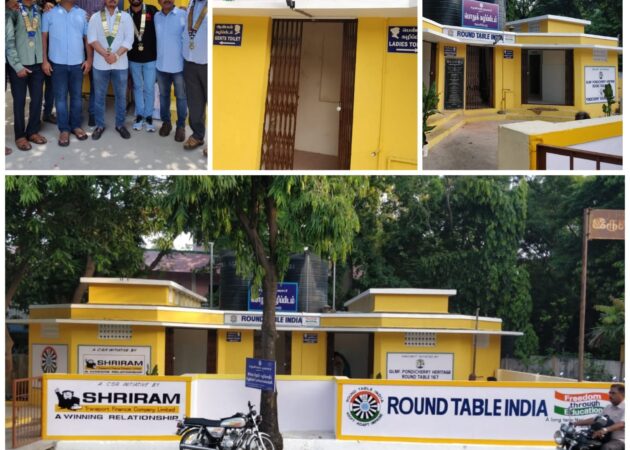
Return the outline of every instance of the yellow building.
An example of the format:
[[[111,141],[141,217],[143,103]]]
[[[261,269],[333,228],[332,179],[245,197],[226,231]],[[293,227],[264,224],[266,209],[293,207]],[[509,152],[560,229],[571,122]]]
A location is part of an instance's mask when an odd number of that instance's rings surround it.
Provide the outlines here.
[[[218,170],[299,169],[416,169],[418,141],[417,89],[417,0],[384,0],[365,2],[353,0],[297,2],[298,6],[292,9],[285,0],[263,1],[213,1],[213,168]]]
[[[427,87],[434,82],[440,97],[438,109],[442,111],[463,110],[468,114],[474,109],[494,113],[499,112],[521,116],[550,116],[550,120],[572,120],[576,112],[585,111],[593,118],[603,116],[602,106],[606,101],[603,95],[603,88],[608,82],[612,87],[618,103],[621,98],[621,81],[618,74],[618,57],[622,51],[617,38],[585,34],[585,28],[591,21],[551,15],[547,15],[505,23],[505,31],[446,25],[423,18],[423,84]]]
[[[46,373],[116,374],[143,374],[156,368],[159,375],[178,375],[186,373],[244,374],[246,357],[256,357],[262,316],[260,312],[211,310],[203,307],[204,298],[170,281],[105,278],[84,278],[89,287],[87,304],[33,305],[28,319],[7,322],[29,324],[29,375],[36,376]],[[277,373],[287,375],[345,375],[354,378],[371,378],[445,380],[467,380],[472,372],[480,379],[494,376],[500,365],[501,336],[518,336],[523,333],[503,331],[501,319],[449,314],[448,299],[457,291],[422,289],[371,289],[346,302],[347,312],[277,313]]]

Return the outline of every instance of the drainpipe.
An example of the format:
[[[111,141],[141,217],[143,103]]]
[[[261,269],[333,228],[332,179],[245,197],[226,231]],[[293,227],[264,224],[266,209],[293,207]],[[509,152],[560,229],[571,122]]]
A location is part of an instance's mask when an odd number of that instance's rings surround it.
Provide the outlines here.
[[[210,242],[210,254],[211,252],[210,259],[210,308],[212,309],[214,305],[213,304],[213,285],[214,255],[213,248],[214,246],[214,242]]]
[[[332,312],[336,312],[336,261],[333,261],[333,282],[332,289],[333,287],[332,306]]]
[[[473,381],[477,379],[476,372],[476,368],[477,346],[477,336],[478,336],[475,332],[473,339],[473,357],[472,372],[470,376],[469,375],[469,380]],[[479,319],[479,308],[477,308],[476,313],[476,315],[475,330],[478,331]]]

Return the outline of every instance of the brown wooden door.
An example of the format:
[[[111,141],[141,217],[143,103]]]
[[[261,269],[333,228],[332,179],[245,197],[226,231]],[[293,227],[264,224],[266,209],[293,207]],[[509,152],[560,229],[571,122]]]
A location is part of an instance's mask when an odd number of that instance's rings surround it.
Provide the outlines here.
[[[340,107],[338,147],[339,170],[350,170],[352,134],[355,72],[357,33],[357,21],[344,21],[343,38],[342,61],[342,68],[340,98]]]
[[[299,84],[302,34],[302,20],[273,20],[272,29],[271,55],[266,102],[265,121],[263,130],[261,168],[269,170],[289,170],[293,168]]]

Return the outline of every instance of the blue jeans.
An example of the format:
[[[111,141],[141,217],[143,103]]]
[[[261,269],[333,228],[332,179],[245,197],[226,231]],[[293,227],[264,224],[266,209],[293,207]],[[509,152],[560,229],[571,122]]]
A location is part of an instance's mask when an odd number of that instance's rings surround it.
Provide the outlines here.
[[[171,93],[171,85],[174,85],[176,99],[177,119],[176,127],[180,128],[184,128],[187,115],[187,104],[183,72],[175,73],[162,72],[158,70],[157,75],[160,97],[160,117],[163,123],[171,123],[170,109]]]
[[[52,84],[55,97],[55,103],[57,114],[57,124],[60,132],[70,132],[75,129],[81,127],[82,117],[81,92],[83,77],[83,73],[80,65],[63,65],[52,62]],[[68,107],[68,95],[70,99]]]
[[[105,106],[107,90],[111,79],[115,96],[116,128],[124,126],[126,104],[127,70],[103,70],[93,69],[93,75],[95,95],[94,110],[96,126],[101,128],[105,128]]]
[[[141,63],[133,62],[129,61],[129,67],[132,76],[136,116],[148,117],[152,117],[153,113],[154,98],[154,94],[156,78],[156,61]]]

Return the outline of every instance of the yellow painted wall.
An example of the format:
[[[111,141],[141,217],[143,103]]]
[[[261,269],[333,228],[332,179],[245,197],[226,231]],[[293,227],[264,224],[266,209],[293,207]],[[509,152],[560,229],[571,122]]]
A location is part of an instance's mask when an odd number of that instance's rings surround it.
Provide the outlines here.
[[[68,367],[69,373],[79,373],[78,346],[83,345],[124,346],[151,346],[151,367],[158,365],[158,375],[164,375],[165,345],[165,332],[163,327],[132,326],[132,340],[98,339],[98,325],[59,324],[59,337],[55,339],[46,338],[41,336],[41,324],[32,324],[29,328],[29,355],[33,344],[64,344],[68,346]],[[32,374],[31,360],[29,356],[29,374]]]
[[[545,20],[541,25],[541,31],[552,33],[584,33],[584,25],[575,23],[572,23],[554,20]]]
[[[326,375],[326,362],[327,336],[326,332],[308,332],[306,333],[318,335],[318,341],[316,344],[303,342],[303,336],[305,333],[297,331],[292,331],[291,354],[291,375],[316,375],[321,376]]]
[[[374,341],[375,354],[374,361],[374,372],[375,376],[380,373],[382,377],[386,379],[387,352],[400,353],[406,352],[431,353],[453,353],[454,375],[454,380],[467,380],[472,371],[473,351],[473,341],[471,335],[453,335],[437,334],[437,345],[433,347],[413,347],[404,345],[404,335],[400,333],[376,333]],[[495,374],[495,370],[500,367],[500,337],[491,335],[488,349],[477,349],[477,356],[476,373],[478,377],[486,378]]]
[[[577,49],[574,51],[575,69],[574,73],[575,91],[575,105],[577,109],[588,112],[592,118],[605,116],[602,110],[603,103],[586,104],[584,100],[585,96],[585,91],[584,78],[586,66],[604,66],[615,67],[615,71],[618,85],[620,79],[618,75],[618,54],[609,50],[607,62],[593,60],[593,52],[589,49]],[[620,105],[616,103],[612,108],[616,108]],[[619,98],[614,99],[618,102]],[[620,96],[619,89],[617,90]]]
[[[448,296],[417,296],[417,297],[397,295],[375,295],[375,312],[406,312],[429,313],[448,313]]]
[[[217,332],[217,374],[241,374],[245,373],[245,366],[246,358],[253,358],[254,346],[254,330],[234,330],[241,332],[241,342],[227,342],[226,336],[228,330],[220,329]]]
[[[133,286],[125,285],[90,285],[88,289],[88,299],[90,304],[124,304],[147,305],[168,305],[169,288],[165,286],[147,286],[137,285]]]

